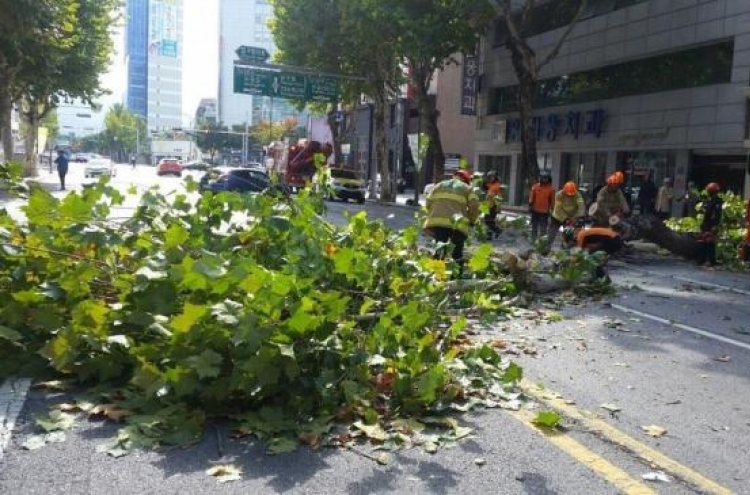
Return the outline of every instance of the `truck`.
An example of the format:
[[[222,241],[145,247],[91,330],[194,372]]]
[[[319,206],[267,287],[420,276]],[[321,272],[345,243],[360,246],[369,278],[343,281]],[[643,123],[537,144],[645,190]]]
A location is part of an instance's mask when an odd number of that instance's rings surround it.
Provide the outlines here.
[[[267,148],[266,167],[269,173],[278,175],[283,183],[295,191],[302,188],[311,181],[318,167],[324,164],[332,153],[332,148],[330,144],[323,144],[319,141],[306,139],[301,139],[293,144],[286,142],[272,142]],[[319,163],[316,165],[316,156]]]

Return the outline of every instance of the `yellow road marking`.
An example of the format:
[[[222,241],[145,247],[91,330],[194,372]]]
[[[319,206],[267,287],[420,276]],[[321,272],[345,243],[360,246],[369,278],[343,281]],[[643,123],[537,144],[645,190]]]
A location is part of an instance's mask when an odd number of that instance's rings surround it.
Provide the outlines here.
[[[519,386],[524,393],[543,403],[570,418],[578,421],[590,430],[595,432],[610,441],[630,451],[643,461],[691,484],[702,492],[720,495],[730,495],[734,492],[688,467],[670,458],[658,451],[640,442],[602,420],[584,415],[579,409],[564,402],[558,395],[548,390],[540,389],[537,385],[523,379]]]
[[[567,435],[558,431],[539,428],[533,424],[534,414],[525,410],[509,411],[514,417],[530,428],[541,434],[551,443],[603,478],[626,495],[650,495],[657,493],[640,481],[633,478],[627,473]]]

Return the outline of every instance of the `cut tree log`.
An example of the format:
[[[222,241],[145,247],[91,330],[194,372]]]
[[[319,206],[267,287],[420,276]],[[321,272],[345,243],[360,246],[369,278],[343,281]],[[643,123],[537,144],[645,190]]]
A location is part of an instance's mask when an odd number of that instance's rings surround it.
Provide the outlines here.
[[[637,229],[639,237],[654,243],[672,253],[691,260],[697,260],[699,244],[695,235],[676,232],[667,227],[662,220],[653,215],[644,215],[632,218],[631,222]]]

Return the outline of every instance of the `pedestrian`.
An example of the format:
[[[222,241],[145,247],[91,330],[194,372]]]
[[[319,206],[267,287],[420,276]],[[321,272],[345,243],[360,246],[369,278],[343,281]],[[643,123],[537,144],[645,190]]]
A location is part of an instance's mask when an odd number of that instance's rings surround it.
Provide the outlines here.
[[[607,180],[607,185],[598,192],[595,211],[593,218],[595,226],[609,226],[609,220],[612,216],[623,217],[629,215],[630,208],[621,189],[621,182],[617,175],[613,174]]]
[[[130,161],[133,169],[135,169],[136,165],[136,157],[135,155],[131,155]]]
[[[655,209],[657,216],[663,220],[667,220],[671,216],[672,204],[674,195],[671,178],[664,178],[662,186],[659,188],[655,205]]]
[[[582,220],[585,214],[585,205],[584,200],[574,182],[570,181],[565,184],[561,190],[556,193],[547,235],[547,249],[552,246],[561,227],[566,224],[572,225]]]
[[[69,161],[63,149],[58,149],[57,151],[58,155],[55,161],[60,182],[61,190],[65,191],[65,178],[68,172],[69,165]]]
[[[689,181],[687,187],[685,194],[683,198],[683,217],[696,217],[696,207],[700,200],[700,194],[693,181]]]
[[[453,245],[452,258],[458,264],[460,276],[462,270],[464,245],[469,233],[469,228],[475,224],[479,214],[479,202],[476,192],[471,185],[472,177],[471,171],[464,169],[457,169],[452,178],[439,183],[431,190],[426,199],[427,217],[424,224],[425,233],[440,243]],[[435,254],[436,258],[443,259],[447,253],[445,249],[440,248]]]
[[[502,185],[493,171],[488,174],[488,179],[486,188],[488,211],[484,216],[484,221],[489,231],[489,237],[498,239],[502,231],[497,224],[497,217],[500,212],[502,201]]]
[[[531,217],[531,237],[532,243],[536,241],[538,235],[545,235],[548,228],[549,216],[554,206],[555,191],[551,183],[551,177],[547,174],[542,174],[539,179],[539,182],[532,186],[529,198],[529,210]]]
[[[698,263],[713,266],[717,265],[716,250],[716,246],[718,238],[722,216],[723,202],[719,195],[720,187],[717,183],[713,182],[707,185],[705,190],[708,195],[708,199],[704,200],[702,208],[704,217],[700,227],[700,232],[698,240],[698,246],[697,259]]]
[[[638,202],[640,210],[640,214],[643,215],[653,214],[655,210],[655,205],[658,192],[658,188],[656,186],[653,179],[653,174],[651,170],[649,170],[646,175],[638,193]]]

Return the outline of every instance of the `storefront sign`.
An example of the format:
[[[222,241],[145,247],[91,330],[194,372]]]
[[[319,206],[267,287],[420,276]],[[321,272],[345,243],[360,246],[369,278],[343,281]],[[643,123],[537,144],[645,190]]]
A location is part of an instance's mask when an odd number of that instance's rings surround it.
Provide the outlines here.
[[[582,135],[591,135],[599,139],[604,131],[607,115],[604,109],[595,109],[583,112],[579,111],[570,111],[564,114],[555,113],[533,117],[533,130],[536,140],[554,142],[561,136],[569,136],[577,140]],[[519,142],[521,138],[521,119],[508,119],[506,127],[506,142]]]
[[[474,54],[465,54],[464,58],[461,97],[461,115],[473,116],[477,115],[477,97],[479,73],[478,57]]]
[[[637,147],[645,141],[655,141],[653,140],[661,141],[667,138],[670,132],[670,128],[667,128],[650,130],[649,132],[638,132],[630,134],[626,134],[619,137],[619,144],[631,144]]]

